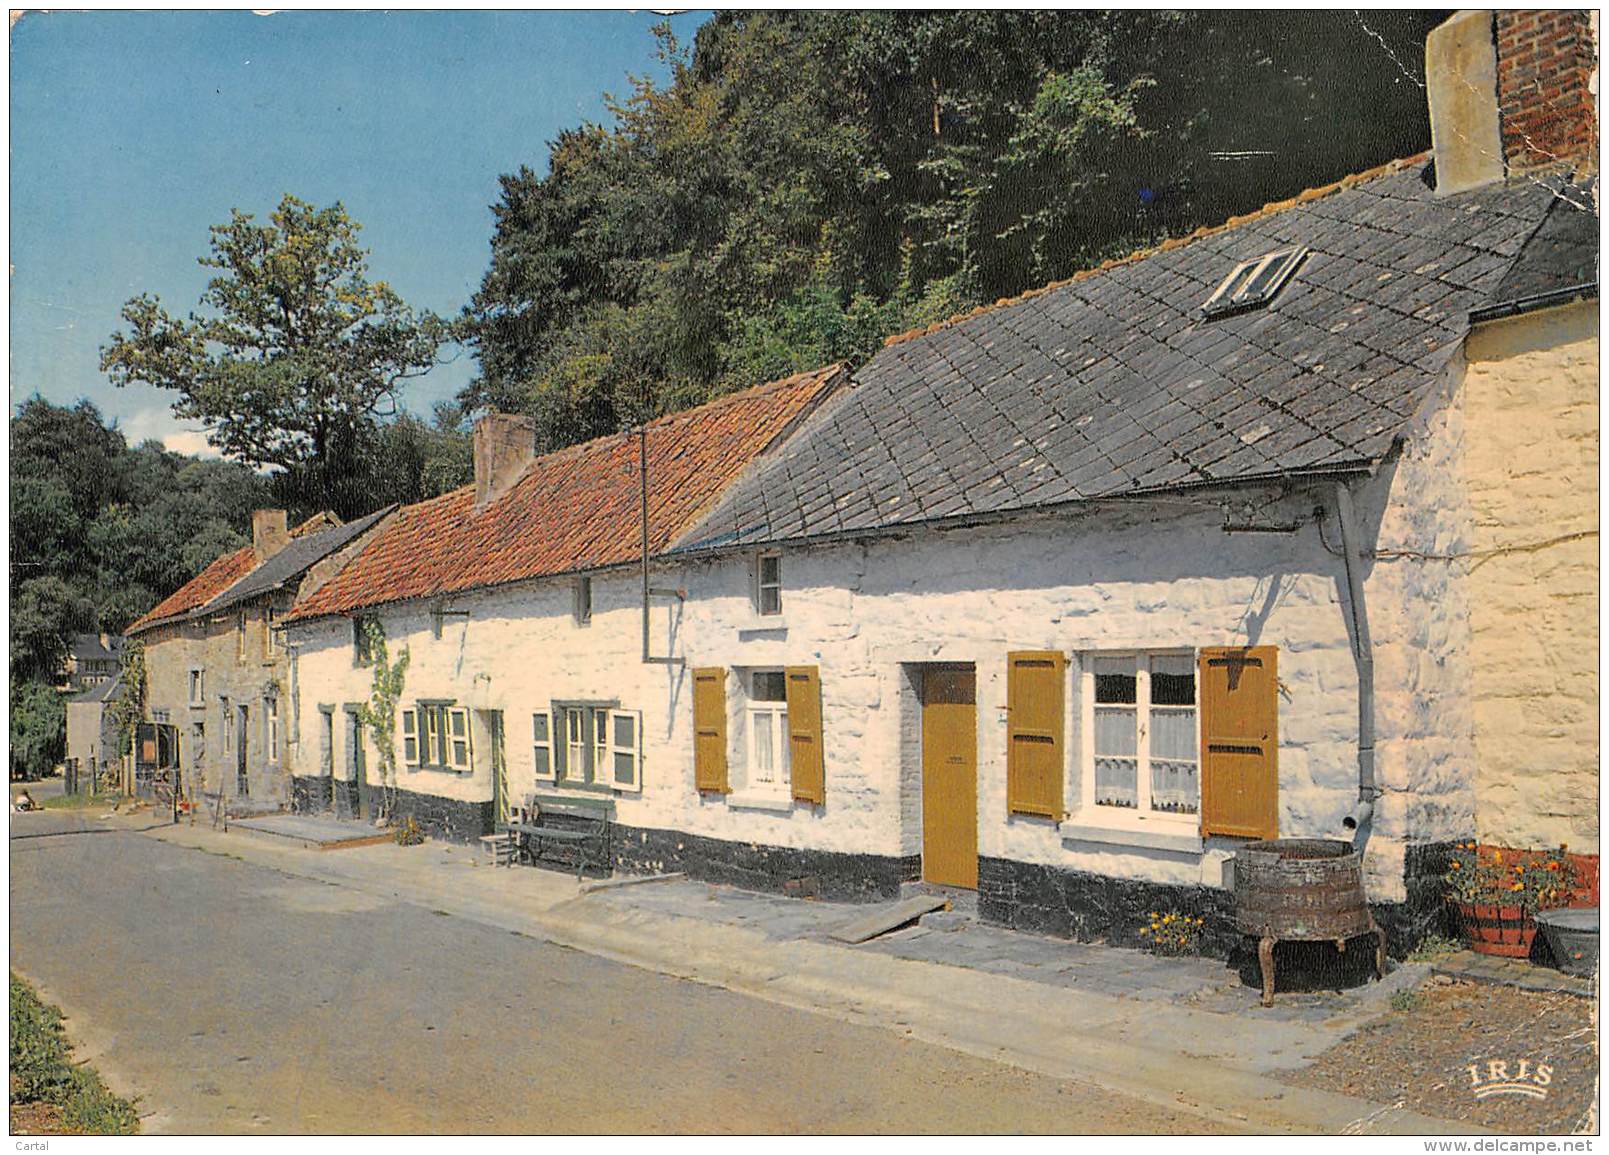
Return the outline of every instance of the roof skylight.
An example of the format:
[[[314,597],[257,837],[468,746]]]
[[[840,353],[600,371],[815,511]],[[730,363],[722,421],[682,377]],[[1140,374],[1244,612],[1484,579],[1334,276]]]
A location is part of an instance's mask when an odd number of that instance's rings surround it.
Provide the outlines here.
[[[1278,293],[1308,251],[1304,246],[1293,246],[1239,263],[1202,307],[1203,314],[1210,318],[1242,312],[1265,305]]]

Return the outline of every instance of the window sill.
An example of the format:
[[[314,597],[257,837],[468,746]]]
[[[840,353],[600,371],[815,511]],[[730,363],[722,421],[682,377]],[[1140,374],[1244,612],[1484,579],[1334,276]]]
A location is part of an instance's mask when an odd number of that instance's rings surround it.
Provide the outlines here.
[[[422,771],[464,777],[471,777],[474,772],[470,769],[458,769],[446,766],[434,765],[419,765],[406,768],[414,772]]]
[[[748,792],[726,794],[727,805],[732,808],[770,811],[780,813],[792,813],[795,804],[792,798],[784,795]]]
[[[779,632],[788,630],[788,623],[782,615],[756,615],[744,622],[740,622],[737,626],[739,633],[772,632]]]
[[[1069,820],[1059,824],[1058,831],[1063,842],[1083,842],[1200,854],[1204,846],[1198,827],[1177,823],[1155,822],[1122,826],[1108,825],[1096,825],[1090,822]]]

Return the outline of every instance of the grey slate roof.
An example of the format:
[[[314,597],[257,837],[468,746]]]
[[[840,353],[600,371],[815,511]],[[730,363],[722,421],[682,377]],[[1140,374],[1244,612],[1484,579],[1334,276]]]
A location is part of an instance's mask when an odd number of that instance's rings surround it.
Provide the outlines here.
[[[1488,307],[1533,299],[1598,283],[1600,220],[1595,210],[1597,178],[1575,185],[1550,180],[1559,187],[1560,195],[1552,200],[1546,218],[1527,241],[1520,254],[1488,302]]]
[[[122,674],[118,674],[67,699],[70,702],[109,702],[120,696],[123,689]]]
[[[1438,199],[1422,178],[1424,164],[1417,158],[1206,233],[886,346],[773,457],[757,465],[674,547],[677,552],[891,529],[920,522],[980,516],[1189,486],[1359,467],[1385,456],[1466,335],[1470,310],[1490,301],[1555,198],[1533,182],[1516,182]],[[1296,243],[1311,251],[1271,305],[1239,315],[1205,321],[1199,308],[1236,263]]]
[[[198,609],[198,615],[215,613],[268,592],[299,576],[314,565],[353,541],[397,507],[394,503],[365,516],[320,532],[292,539],[280,550]]]
[[[103,646],[100,634],[90,633],[73,635],[69,648],[71,656],[77,660],[116,660],[123,650],[123,639],[119,636],[111,635]]]

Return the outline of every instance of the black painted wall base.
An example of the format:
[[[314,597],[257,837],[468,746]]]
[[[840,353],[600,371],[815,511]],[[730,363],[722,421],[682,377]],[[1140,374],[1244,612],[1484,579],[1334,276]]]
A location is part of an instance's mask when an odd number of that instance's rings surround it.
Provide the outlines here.
[[[1138,932],[1149,924],[1151,912],[1175,912],[1204,919],[1201,953],[1214,957],[1238,960],[1244,953],[1244,940],[1234,927],[1235,902],[1232,891],[1200,885],[1165,884],[1110,877],[1072,869],[993,858],[980,858],[979,913],[984,920],[1027,931],[1083,941],[1102,939],[1114,946],[1144,948],[1149,944]],[[1377,924],[1387,933],[1388,953],[1400,960],[1431,933],[1451,936],[1441,880],[1453,842],[1409,846],[1406,858],[1405,877],[1407,896],[1404,902],[1370,904]]]
[[[391,791],[393,822],[412,817],[422,830],[432,838],[463,843],[472,842],[482,836],[493,832],[495,821],[494,803],[490,799],[483,801],[461,801],[396,788]]]
[[[682,872],[695,879],[754,890],[846,902],[868,902],[899,897],[901,883],[919,878],[919,856],[900,857],[843,853],[730,841],[674,831],[618,825],[612,827],[612,856],[616,869],[639,874]]]
[[[328,812],[332,807],[332,779],[326,776],[293,776],[291,782],[291,809],[293,813],[312,814]]]

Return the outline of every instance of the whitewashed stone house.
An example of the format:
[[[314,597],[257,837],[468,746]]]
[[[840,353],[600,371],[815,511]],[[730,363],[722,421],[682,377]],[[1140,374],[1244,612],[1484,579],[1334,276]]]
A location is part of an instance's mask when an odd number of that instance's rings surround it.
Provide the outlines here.
[[[490,833],[497,819],[538,789],[617,799],[621,819],[637,810],[660,721],[658,667],[644,664],[641,447],[646,444],[649,475],[648,548],[662,554],[744,470],[773,450],[845,377],[833,367],[746,391],[650,423],[641,435],[618,434],[537,458],[529,423],[508,414],[485,417],[474,430],[475,483],[431,501],[401,508],[340,573],[294,606],[285,624],[298,705],[293,729],[294,797],[299,808],[368,816],[379,808],[378,790],[390,789],[393,815],[413,818],[434,835],[467,839]],[[396,781],[387,782],[359,712],[373,692],[374,670],[366,639],[370,624],[380,627],[390,661],[409,654],[398,722]],[[679,617],[678,599],[655,570],[653,599],[661,616]]]
[[[1466,13],[1437,30],[1427,54],[1436,148],[920,333],[894,339],[842,388],[833,370],[758,450],[683,493],[653,464],[654,497],[681,510],[652,518],[651,633],[646,642],[627,441],[611,440],[528,463],[477,447],[478,489],[405,510],[340,574],[296,607],[289,622],[303,704],[297,742],[326,780],[361,775],[363,741],[336,717],[369,693],[352,622],[371,614],[410,656],[402,787],[436,830],[471,836],[490,830],[501,805],[534,790],[612,799],[615,865],[837,897],[887,897],[910,879],[978,890],[983,916],[1025,928],[1126,943],[1158,906],[1215,912],[1210,949],[1230,947],[1226,865],[1247,838],[1337,836],[1360,840],[1374,913],[1400,952],[1439,920],[1441,856],[1448,841],[1479,835],[1570,842],[1595,857],[1596,313],[1595,110],[1534,84],[1508,84],[1494,44],[1578,60],[1589,23],[1580,14]],[[1558,641],[1570,656],[1513,670],[1517,637],[1526,648]],[[1543,103],[1554,146],[1537,155],[1538,130],[1504,136]],[[718,407],[672,417],[692,434]],[[619,459],[611,471],[581,465],[604,453]]]

